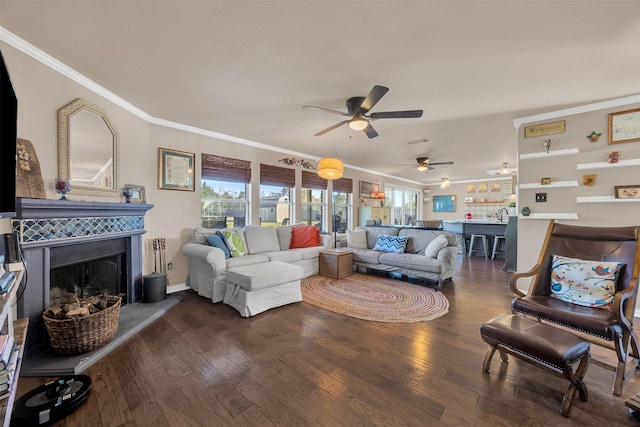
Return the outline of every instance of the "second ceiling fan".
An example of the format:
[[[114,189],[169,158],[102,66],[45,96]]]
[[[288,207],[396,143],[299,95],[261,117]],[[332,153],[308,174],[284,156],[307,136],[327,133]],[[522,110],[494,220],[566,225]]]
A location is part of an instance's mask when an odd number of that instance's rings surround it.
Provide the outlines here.
[[[343,125],[348,124],[351,129],[356,130],[361,130],[370,138],[378,137],[378,134],[372,126],[370,122],[372,120],[390,118],[418,118],[422,116],[424,110],[414,110],[398,111],[380,112],[368,114],[369,112],[390,89],[383,86],[376,85],[366,97],[351,97],[346,102],[347,112],[312,106],[304,106],[302,108],[322,111],[349,117],[351,119],[344,120],[317,133],[313,136],[320,136]]]
[[[455,163],[453,161],[445,162],[431,162],[429,157],[418,157],[417,159],[416,157],[417,166],[417,170],[423,172],[421,171],[425,171],[434,170],[433,166],[438,165],[451,165]]]

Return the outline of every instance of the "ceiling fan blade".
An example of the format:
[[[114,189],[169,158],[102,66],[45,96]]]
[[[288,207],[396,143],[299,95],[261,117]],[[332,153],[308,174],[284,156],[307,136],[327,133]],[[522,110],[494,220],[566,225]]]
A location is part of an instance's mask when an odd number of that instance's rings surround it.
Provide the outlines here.
[[[370,139],[378,136],[378,134],[375,130],[371,125],[372,124],[368,124],[367,126],[363,131]]]
[[[314,136],[319,136],[323,135],[328,132],[333,130],[349,122],[349,120],[345,120],[345,121],[340,122],[330,127],[318,132],[319,133],[314,134]]]
[[[401,111],[379,112],[373,113],[368,116],[372,119],[398,118],[418,118],[422,116],[424,110],[409,110],[405,111]]]
[[[348,113],[336,110],[329,109],[321,107],[311,106],[303,106],[303,108],[311,110],[315,110],[320,111],[331,113],[346,116],[350,116]]]
[[[359,108],[359,112],[364,114],[371,110],[376,103],[390,90],[383,86],[375,85],[371,91],[367,96],[361,103]]]
[[[452,161],[448,162],[431,162],[428,164],[433,165],[451,165],[455,163]]]

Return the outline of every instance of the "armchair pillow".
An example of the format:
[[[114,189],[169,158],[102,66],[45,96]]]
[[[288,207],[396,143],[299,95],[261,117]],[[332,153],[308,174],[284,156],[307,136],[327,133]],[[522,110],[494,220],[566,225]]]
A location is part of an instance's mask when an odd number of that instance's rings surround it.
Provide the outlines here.
[[[551,290],[551,296],[567,302],[583,306],[610,309],[614,299],[619,272],[625,264],[618,262],[610,262],[583,260],[554,255],[552,255]]]
[[[206,235],[205,238],[209,244],[211,246],[219,248],[224,251],[225,257],[226,258],[230,258],[231,254],[228,248],[221,237],[217,235]]]
[[[242,237],[237,230],[225,229],[222,232],[224,239],[225,243],[230,251],[231,257],[238,257],[243,256],[247,254],[246,246]]]
[[[347,247],[352,248],[363,249],[367,249],[366,230],[346,230]]]
[[[408,241],[408,237],[402,236],[395,236],[380,234],[378,237],[376,244],[373,250],[376,251],[388,253],[395,253],[397,254],[404,253]]]
[[[292,236],[290,245],[290,249],[299,248],[313,247],[321,245],[320,236],[320,231],[318,227],[314,226],[293,226],[292,229]]]
[[[441,249],[445,248],[448,244],[447,238],[443,235],[439,235],[429,243],[425,249],[425,256],[433,258],[437,258],[438,253]]]

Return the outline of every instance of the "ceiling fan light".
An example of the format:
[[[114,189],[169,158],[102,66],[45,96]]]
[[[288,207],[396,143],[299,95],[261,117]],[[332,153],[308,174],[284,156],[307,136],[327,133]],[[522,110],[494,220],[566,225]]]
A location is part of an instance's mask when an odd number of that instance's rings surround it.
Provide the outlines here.
[[[348,124],[351,129],[354,130],[359,131],[364,130],[368,125],[370,123],[366,120],[362,118],[354,118],[350,120]]]
[[[508,163],[503,163],[503,167],[500,171],[500,174],[510,174],[513,172],[507,167],[508,165]]]
[[[342,161],[338,159],[334,158],[324,158],[318,161],[318,171],[317,173],[321,178],[333,180],[341,178],[343,176],[344,166]]]
[[[428,170],[428,166],[424,164],[420,164],[417,166],[417,170],[423,172],[423,171],[427,171]]]

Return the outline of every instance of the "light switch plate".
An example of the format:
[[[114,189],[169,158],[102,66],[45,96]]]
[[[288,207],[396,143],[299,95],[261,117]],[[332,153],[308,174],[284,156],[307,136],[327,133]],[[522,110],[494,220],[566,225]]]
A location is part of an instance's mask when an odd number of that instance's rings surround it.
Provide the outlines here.
[[[536,193],[535,200],[537,202],[546,202],[547,200],[547,193]]]

